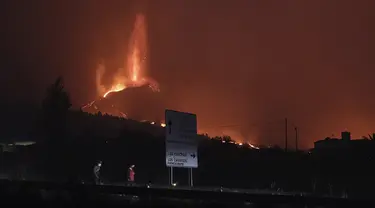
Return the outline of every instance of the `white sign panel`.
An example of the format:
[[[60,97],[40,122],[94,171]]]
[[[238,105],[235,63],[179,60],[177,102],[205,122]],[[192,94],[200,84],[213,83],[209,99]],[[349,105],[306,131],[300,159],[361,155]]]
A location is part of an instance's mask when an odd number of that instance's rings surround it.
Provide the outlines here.
[[[195,114],[181,112],[170,110],[166,110],[165,114],[166,126],[166,163],[167,167],[198,168],[198,153],[197,130],[197,119]]]

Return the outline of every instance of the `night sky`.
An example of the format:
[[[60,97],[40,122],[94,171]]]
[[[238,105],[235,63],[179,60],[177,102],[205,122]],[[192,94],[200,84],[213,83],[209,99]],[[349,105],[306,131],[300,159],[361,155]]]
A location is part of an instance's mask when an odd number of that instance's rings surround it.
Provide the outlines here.
[[[59,75],[63,76],[74,105],[79,106],[96,98],[95,69],[100,58],[104,58],[111,68],[115,69],[122,66],[136,13],[141,12],[146,15],[149,40],[148,75],[159,82],[165,106],[179,110],[196,113],[201,128],[235,125],[247,134],[248,139],[262,143],[283,143],[283,118],[288,117],[290,121],[290,137],[293,138],[293,123],[300,128],[300,142],[303,147],[311,147],[313,141],[333,134],[338,136],[340,131],[349,130],[357,138],[375,131],[375,99],[374,94],[375,58],[375,0],[218,0],[214,1],[202,0],[115,0],[40,1],[5,0],[0,3],[1,27],[1,74],[0,79],[2,99],[38,102],[43,98],[46,87]]]

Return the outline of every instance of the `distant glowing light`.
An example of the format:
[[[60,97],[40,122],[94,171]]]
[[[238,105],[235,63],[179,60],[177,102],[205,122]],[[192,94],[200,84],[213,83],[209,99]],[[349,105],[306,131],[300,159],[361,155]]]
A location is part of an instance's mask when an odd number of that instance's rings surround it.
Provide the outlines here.
[[[256,146],[252,145],[254,144],[249,143],[248,144],[251,148],[258,149],[259,151],[260,148]]]
[[[162,128],[166,127],[166,124],[164,123],[159,124],[162,126],[160,127],[164,127]]]

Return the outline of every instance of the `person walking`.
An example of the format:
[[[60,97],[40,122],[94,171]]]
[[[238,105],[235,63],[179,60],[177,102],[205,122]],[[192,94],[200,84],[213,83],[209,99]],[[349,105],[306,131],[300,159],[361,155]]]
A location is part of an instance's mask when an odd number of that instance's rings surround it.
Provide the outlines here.
[[[128,183],[131,187],[134,183],[135,179],[135,170],[134,172],[135,165],[131,165],[128,170]]]
[[[100,178],[100,170],[102,165],[102,161],[98,161],[96,165],[95,165],[93,169],[94,178],[94,182],[97,186],[98,185],[101,183]]]

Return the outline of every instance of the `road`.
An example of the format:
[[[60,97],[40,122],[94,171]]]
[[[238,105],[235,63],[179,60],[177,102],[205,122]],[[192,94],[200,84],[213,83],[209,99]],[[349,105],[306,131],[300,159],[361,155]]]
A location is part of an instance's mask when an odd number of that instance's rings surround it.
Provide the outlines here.
[[[368,205],[364,206],[359,206],[359,204],[368,203],[372,205],[372,202],[365,202],[362,200],[346,199],[321,196],[314,196],[310,194],[288,192],[290,193],[264,190],[229,189],[228,188],[212,187],[192,187],[153,185],[149,186],[145,185],[137,184],[133,186],[127,186],[123,183],[95,185],[91,184],[74,184],[58,183],[44,182],[18,181],[0,180],[0,189],[7,190],[17,188],[22,191],[25,187],[27,190],[31,189],[37,191],[55,191],[59,192],[63,191],[75,195],[85,195],[85,193],[95,194],[125,196],[137,196],[144,199],[150,198],[166,198],[183,200],[184,199],[188,200],[209,201],[240,203],[238,202],[247,203],[249,202],[254,203],[291,204],[314,205],[324,206],[328,204],[337,207],[352,205],[355,207],[373,207]]]
[[[214,187],[201,187],[177,186],[163,185],[151,184],[148,188],[155,189],[162,189],[177,190],[181,190],[202,191],[211,191],[215,192],[234,193],[253,194],[257,194],[278,195],[288,195],[292,196],[297,195],[306,196],[312,194],[300,192],[286,192],[269,190],[261,189],[240,189],[236,188]],[[106,186],[127,186],[127,184],[125,183],[104,183],[101,185]],[[134,187],[147,187],[147,184],[135,184]]]

